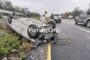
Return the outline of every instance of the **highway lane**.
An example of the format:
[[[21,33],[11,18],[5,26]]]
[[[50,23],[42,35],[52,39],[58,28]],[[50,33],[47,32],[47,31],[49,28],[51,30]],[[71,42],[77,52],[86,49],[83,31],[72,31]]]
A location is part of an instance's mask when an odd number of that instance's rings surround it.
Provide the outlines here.
[[[57,24],[57,28],[61,30],[61,32],[59,34],[60,40],[56,41],[58,42],[56,45],[54,44],[51,45],[51,50],[52,60],[90,60],[90,29],[83,26],[76,25],[75,26],[74,21],[70,20],[62,20],[64,21],[60,24]]]

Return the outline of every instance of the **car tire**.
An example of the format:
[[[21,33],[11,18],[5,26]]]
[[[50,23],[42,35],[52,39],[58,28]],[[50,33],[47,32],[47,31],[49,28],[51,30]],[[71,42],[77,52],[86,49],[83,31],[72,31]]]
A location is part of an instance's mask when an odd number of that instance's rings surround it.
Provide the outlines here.
[[[12,22],[12,15],[8,15],[8,18],[7,19],[9,24],[13,23]]]
[[[76,25],[78,25],[78,22],[75,22]]]
[[[52,29],[55,29],[56,27],[56,23],[54,21],[50,21],[46,24],[48,24],[52,25]]]
[[[87,26],[89,29],[90,27],[90,21],[87,21],[86,27]]]
[[[34,39],[38,37],[39,35],[39,31],[31,31],[30,29],[34,30],[35,29],[39,29],[39,27],[33,24],[34,25],[31,25],[29,26],[27,31],[30,38]]]
[[[57,22],[61,23],[61,19]]]
[[[78,22],[75,18],[75,24],[78,25]]]

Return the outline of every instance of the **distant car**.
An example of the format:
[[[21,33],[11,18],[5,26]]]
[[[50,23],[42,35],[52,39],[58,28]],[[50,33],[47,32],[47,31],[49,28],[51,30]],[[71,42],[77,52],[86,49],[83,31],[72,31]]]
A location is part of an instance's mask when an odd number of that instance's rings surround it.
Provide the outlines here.
[[[12,29],[18,33],[22,36],[28,39],[28,40],[30,40],[31,42],[36,43],[38,45],[39,43],[43,41],[50,41],[50,40],[55,40],[55,36],[56,36],[56,31],[54,30],[53,29],[55,29],[56,28],[56,24],[53,21],[50,21],[47,24],[45,24],[38,20],[36,20],[32,18],[29,18],[27,17],[27,18],[26,17],[15,18],[11,16],[3,16],[3,17],[8,26]],[[48,29],[48,31],[46,31]],[[51,31],[52,29],[53,31]],[[36,30],[35,30],[36,29]],[[46,29],[46,30],[45,29]]]
[[[69,19],[73,19],[73,16],[71,15],[68,16]]]
[[[61,23],[61,17],[58,15],[54,15],[54,21],[57,23]]]
[[[90,14],[89,14],[85,12],[79,15],[80,16],[75,17],[75,23],[76,25],[80,23],[84,24],[86,27],[90,28]]]

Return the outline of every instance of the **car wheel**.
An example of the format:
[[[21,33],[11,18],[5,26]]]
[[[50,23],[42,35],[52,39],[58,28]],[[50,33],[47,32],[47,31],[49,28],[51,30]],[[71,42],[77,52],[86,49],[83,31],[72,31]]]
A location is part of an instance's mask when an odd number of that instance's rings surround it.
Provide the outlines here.
[[[52,28],[55,29],[56,27],[56,23],[54,21],[50,21],[46,24],[52,25]]]
[[[29,26],[27,31],[30,38],[34,39],[38,37],[39,35],[39,31],[35,31],[38,30],[39,30],[39,27],[33,24],[34,25],[31,25]],[[35,29],[36,29],[37,30],[35,30]]]
[[[90,21],[88,21],[86,26],[89,28],[90,28]]]
[[[78,22],[75,18],[75,24],[78,25]]]
[[[13,23],[12,22],[12,16],[10,15],[9,14],[7,19],[9,24]]]
[[[76,26],[78,23],[79,22],[75,22]]]
[[[56,19],[54,19],[54,22],[57,23]]]
[[[57,21],[60,23],[61,23],[61,20]]]

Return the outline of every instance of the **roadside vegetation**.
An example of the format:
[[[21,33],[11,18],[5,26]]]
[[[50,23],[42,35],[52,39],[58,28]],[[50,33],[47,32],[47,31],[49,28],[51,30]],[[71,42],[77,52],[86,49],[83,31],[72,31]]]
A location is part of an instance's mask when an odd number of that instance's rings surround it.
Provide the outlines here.
[[[18,49],[20,44],[20,41],[18,40],[18,36],[16,36],[12,34],[10,34],[2,30],[0,30],[1,34],[0,32],[0,54],[5,54],[9,53],[12,49]]]
[[[73,8],[75,9],[69,12],[66,12],[62,14],[63,18],[69,18],[67,17],[72,16],[72,18],[76,18],[75,17],[80,15],[80,14],[84,12],[84,11],[79,9],[79,7],[75,7],[77,8]]]
[[[17,34],[12,34],[7,32],[6,30],[0,29],[0,56],[1,54],[0,58],[7,56],[5,57],[9,57],[9,56],[12,57],[14,52],[16,52],[16,55],[19,56],[17,57],[22,59],[25,58],[25,54],[23,50],[20,48],[21,44],[21,40],[20,42],[19,37]],[[17,52],[18,52],[18,53],[17,54]],[[10,56],[10,55],[11,55],[12,56]],[[15,57],[15,56],[14,55],[14,57]]]
[[[40,14],[38,13],[29,11],[28,8],[24,7],[22,7],[22,8],[16,5],[14,5],[9,1],[5,0],[4,2],[0,2],[0,9],[2,10],[13,11],[21,13],[25,15],[27,13],[29,17],[32,17],[39,20],[40,18]],[[0,18],[2,16],[0,13]]]
[[[31,46],[30,42],[26,42],[28,41],[24,38],[20,39],[20,38],[19,34],[16,33],[12,31],[9,27],[5,28],[1,25],[0,26],[0,60],[4,57],[8,57],[9,59],[9,57],[20,58],[19,60],[21,60],[25,59],[26,55],[26,52],[29,51],[30,51],[31,47]],[[11,60],[12,60],[12,59],[11,58]]]
[[[39,20],[40,20],[40,14],[33,12],[31,13],[31,17],[36,19]]]

